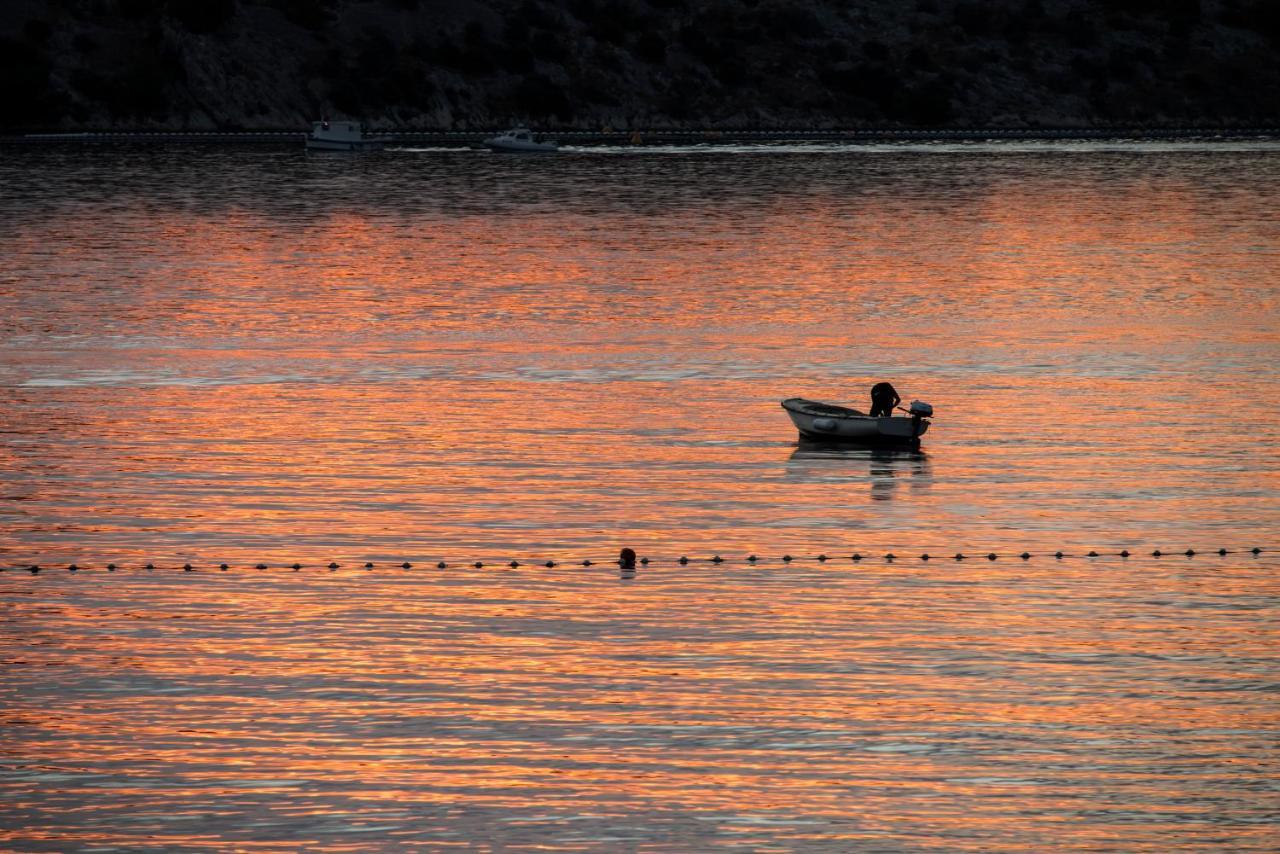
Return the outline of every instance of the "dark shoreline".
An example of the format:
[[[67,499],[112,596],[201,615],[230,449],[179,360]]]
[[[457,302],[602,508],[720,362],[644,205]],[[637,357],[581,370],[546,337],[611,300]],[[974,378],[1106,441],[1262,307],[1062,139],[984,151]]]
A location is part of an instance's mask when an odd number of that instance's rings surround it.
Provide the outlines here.
[[[636,145],[776,143],[1002,141],[1013,140],[1036,141],[1167,141],[1171,140],[1228,141],[1280,139],[1280,127],[1262,128],[1172,128],[1010,129],[988,128],[911,130],[897,129],[791,130],[711,130],[655,129],[632,131],[549,130],[544,133],[562,142],[579,145]],[[0,135],[0,144],[17,145],[145,143],[199,143],[229,145],[272,145],[304,141],[307,132],[300,130],[267,130],[259,131],[112,131]],[[395,145],[427,145],[464,148],[474,146],[502,128],[459,131],[426,130],[372,131]]]

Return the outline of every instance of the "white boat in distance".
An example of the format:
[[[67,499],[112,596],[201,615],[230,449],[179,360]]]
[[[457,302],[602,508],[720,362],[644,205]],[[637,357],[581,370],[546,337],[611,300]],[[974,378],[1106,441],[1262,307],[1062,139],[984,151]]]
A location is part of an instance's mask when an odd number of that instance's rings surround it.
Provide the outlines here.
[[[365,137],[361,123],[349,121],[338,121],[320,120],[312,123],[312,129],[306,138],[306,149],[311,150],[347,151],[380,150],[389,140],[385,137]]]
[[[558,142],[554,140],[538,140],[528,128],[514,128],[484,140],[483,144],[491,150],[501,152],[553,152],[558,150]]]
[[[801,398],[790,398],[780,402],[804,439],[828,442],[841,442],[871,444],[918,444],[930,423],[927,419],[932,416],[932,406],[920,401],[912,401],[908,415],[873,417],[855,409]]]

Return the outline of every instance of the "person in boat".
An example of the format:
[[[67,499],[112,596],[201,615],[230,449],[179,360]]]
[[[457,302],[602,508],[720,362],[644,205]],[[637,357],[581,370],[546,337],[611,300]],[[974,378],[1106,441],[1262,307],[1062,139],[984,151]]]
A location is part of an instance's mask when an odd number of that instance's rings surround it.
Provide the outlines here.
[[[895,407],[900,403],[901,399],[892,385],[887,382],[879,382],[871,388],[871,417],[891,416]]]

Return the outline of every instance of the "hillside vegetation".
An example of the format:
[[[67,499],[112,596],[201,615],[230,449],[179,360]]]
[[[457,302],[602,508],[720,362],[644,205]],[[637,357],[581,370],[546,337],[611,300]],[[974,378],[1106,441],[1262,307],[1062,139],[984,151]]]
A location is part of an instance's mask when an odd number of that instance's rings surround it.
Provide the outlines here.
[[[0,12],[0,70],[11,94],[0,122],[8,130],[111,128],[257,129],[300,127],[320,114],[355,117],[381,127],[459,129],[526,123],[541,127],[694,128],[1237,126],[1274,125],[1280,117],[1280,1],[1262,0],[874,0],[833,4],[798,0],[56,0],[7,0]]]

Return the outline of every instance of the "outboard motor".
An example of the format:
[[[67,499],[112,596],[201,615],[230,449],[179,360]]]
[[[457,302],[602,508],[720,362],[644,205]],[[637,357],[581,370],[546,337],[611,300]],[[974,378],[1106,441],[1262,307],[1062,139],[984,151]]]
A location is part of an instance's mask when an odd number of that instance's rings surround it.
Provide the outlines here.
[[[912,435],[918,438],[922,432],[922,423],[925,418],[933,417],[933,409],[930,404],[917,400],[913,400],[908,408],[912,419]]]

